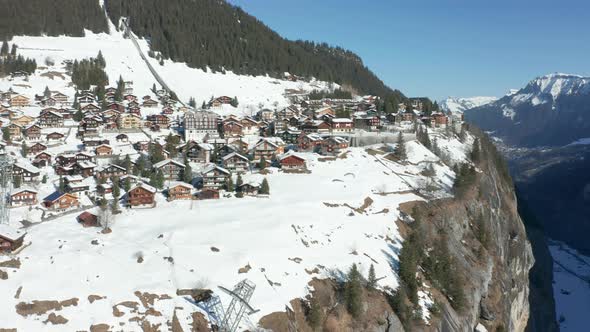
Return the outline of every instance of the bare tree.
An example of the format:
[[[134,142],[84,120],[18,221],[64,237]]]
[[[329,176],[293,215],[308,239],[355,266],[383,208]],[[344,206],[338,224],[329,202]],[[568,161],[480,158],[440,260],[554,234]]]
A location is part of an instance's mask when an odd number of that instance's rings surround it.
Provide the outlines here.
[[[101,208],[99,211],[98,219],[99,223],[102,228],[103,233],[110,232],[110,228],[112,225],[114,221],[114,217],[110,208]]]

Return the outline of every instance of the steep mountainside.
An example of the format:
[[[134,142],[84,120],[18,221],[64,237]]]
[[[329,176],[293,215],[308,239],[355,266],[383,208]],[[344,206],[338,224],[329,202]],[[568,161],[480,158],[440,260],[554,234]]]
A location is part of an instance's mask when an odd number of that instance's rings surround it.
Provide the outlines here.
[[[283,38],[252,16],[224,1],[210,0],[175,0],[167,1],[164,7],[159,0],[107,0],[106,7],[109,15],[115,23],[121,16],[129,17],[132,30],[138,35],[149,39],[153,50],[161,53],[164,58],[185,62],[195,68],[210,68],[217,71],[230,70],[236,73],[253,75],[268,74],[275,77],[281,76],[285,72],[337,83],[350,86],[359,92],[379,95],[396,94],[400,99],[404,98],[399,91],[393,91],[365,66],[359,56],[341,48],[304,41],[290,41]]]
[[[590,135],[590,78],[575,75],[559,74],[550,74],[531,81],[525,87],[490,104],[468,110],[465,114],[467,120],[476,124],[485,130],[493,131],[495,136],[502,138],[507,144],[526,147],[543,146],[555,146],[564,145]]]
[[[446,112],[451,113],[460,114],[469,109],[482,106],[488,104],[497,100],[499,98],[493,97],[480,96],[476,97],[461,98],[453,97],[449,97],[443,100],[439,104],[441,109]]]

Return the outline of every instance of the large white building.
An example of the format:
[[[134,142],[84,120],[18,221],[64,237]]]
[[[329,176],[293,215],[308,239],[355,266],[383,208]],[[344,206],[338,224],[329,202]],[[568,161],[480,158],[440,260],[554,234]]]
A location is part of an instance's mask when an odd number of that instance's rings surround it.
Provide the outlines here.
[[[218,137],[218,129],[219,117],[216,113],[208,111],[190,111],[185,114],[184,124],[185,136],[185,141],[202,141],[205,136],[214,137]]]

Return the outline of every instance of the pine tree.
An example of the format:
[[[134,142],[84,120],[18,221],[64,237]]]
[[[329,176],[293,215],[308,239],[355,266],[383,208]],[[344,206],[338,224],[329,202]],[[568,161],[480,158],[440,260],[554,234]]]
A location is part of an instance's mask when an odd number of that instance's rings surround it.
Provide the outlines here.
[[[117,178],[112,178],[111,180],[113,184],[112,187],[112,192],[113,196],[115,199],[116,200],[119,198],[120,194],[119,179]]]
[[[185,162],[185,167],[183,171],[183,181],[187,183],[191,183],[193,178],[192,172],[192,168],[189,163],[187,159]]]
[[[225,187],[228,192],[233,192],[234,190],[234,186],[233,181],[231,176],[228,176],[225,183]]]
[[[116,196],[111,205],[111,208],[112,214],[116,214],[118,213],[120,209],[119,204],[119,200]]]
[[[44,93],[43,94],[45,98],[47,98],[51,97],[51,92],[48,87],[47,85],[44,90]]]
[[[18,47],[15,43],[13,43],[11,49],[10,55],[14,57],[17,55],[17,51]]]
[[[133,165],[130,158],[129,154],[127,154],[125,158],[123,163],[123,167],[126,169],[127,174],[131,174]]]
[[[362,310],[362,293],[361,276],[356,264],[353,264],[349,271],[347,275],[347,280],[345,284],[345,301],[348,312],[356,319],[361,316]]]
[[[367,285],[368,289],[375,289],[377,282],[374,266],[375,265],[371,264],[369,270],[368,277],[368,281]]]
[[[41,181],[43,184],[47,183],[47,181],[48,179],[46,174],[44,174]]]
[[[480,147],[479,138],[475,138],[470,155],[472,161],[477,164],[479,162],[480,158]]]
[[[124,188],[127,193],[131,188],[131,181],[129,177],[130,176],[126,177],[125,181],[124,182]]]
[[[25,157],[28,155],[29,151],[28,147],[25,141],[23,141],[21,145],[21,154],[24,158]]]
[[[7,56],[9,51],[9,46],[7,41],[5,40],[4,40],[0,49],[0,56]]]
[[[58,190],[60,193],[64,193],[65,191],[65,184],[64,180],[62,176],[60,176],[59,181],[59,185]]]
[[[311,299],[310,304],[309,312],[307,316],[308,321],[310,326],[315,330],[317,330],[321,327],[323,319],[323,314],[322,309],[317,299],[315,297]]]
[[[78,112],[77,110],[75,114],[74,112],[73,118],[75,121],[80,122],[82,119],[83,121],[84,116],[82,111],[80,110],[78,110]]]
[[[196,102],[194,98],[195,97],[190,97],[188,104],[191,107],[195,108],[196,106]]]
[[[123,76],[120,76],[118,81],[117,82],[117,87],[115,93],[115,100],[120,101],[122,102],[125,89],[125,83],[122,77]]]
[[[267,162],[265,158],[263,157],[262,156],[259,162],[259,168],[262,170],[266,168],[267,166]]]
[[[263,195],[269,195],[270,193],[269,184],[266,178],[264,178],[262,182],[261,186],[259,190],[259,193]]]
[[[11,137],[10,132],[8,128],[9,127],[2,127],[2,137],[5,142],[11,142]]]
[[[407,155],[406,151],[405,144],[403,137],[403,135],[400,131],[397,138],[397,144],[395,148],[394,153],[395,157],[399,160],[403,160],[407,159]]]
[[[96,58],[96,62],[101,68],[105,68],[106,66],[106,62],[103,55],[101,50],[99,50],[99,52]]]
[[[238,174],[236,182],[236,184],[235,188],[236,192],[241,192],[241,187],[243,184],[243,180],[241,174]]]
[[[22,180],[22,177],[20,176],[14,176],[13,179],[13,184],[14,188],[20,188]]]
[[[157,184],[156,188],[161,189],[163,188],[165,179],[162,170],[158,170],[156,176],[156,184]]]
[[[238,107],[239,103],[237,97],[235,97],[231,100],[230,105],[234,107]]]

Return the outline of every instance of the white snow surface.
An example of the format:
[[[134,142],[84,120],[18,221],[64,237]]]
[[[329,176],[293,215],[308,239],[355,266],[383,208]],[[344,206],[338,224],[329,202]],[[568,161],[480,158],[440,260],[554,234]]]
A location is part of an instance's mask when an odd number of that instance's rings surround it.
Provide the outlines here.
[[[0,89],[5,91],[16,83],[15,90],[31,98],[36,94],[42,93],[45,86],[73,96],[74,90],[70,83],[69,77],[62,79],[58,77],[43,77],[39,75],[50,71],[65,74],[65,69],[61,61],[95,57],[101,50],[106,61],[106,71],[112,86],[116,85],[116,80],[121,76],[127,81],[133,81],[134,92],[140,97],[149,93],[154,83],[160,88],[156,81],[130,39],[127,39],[111,25],[111,33],[95,34],[87,30],[84,37],[71,37],[63,36],[55,37],[17,36],[12,39],[19,47],[19,54],[36,60],[39,67],[46,67],[46,58],[51,60],[56,64],[45,69],[40,69],[27,80],[20,78],[0,83]],[[238,98],[239,104],[237,109],[231,107],[232,113],[249,116],[260,103],[265,107],[280,107],[290,105],[284,94],[286,89],[300,89],[308,91],[316,89],[322,90],[337,88],[337,84],[313,80],[309,82],[280,80],[265,76],[251,76],[237,75],[229,71],[224,74],[190,68],[185,64],[166,60],[162,67],[155,58],[148,58],[158,73],[183,102],[187,102],[190,97],[195,97],[198,106],[204,101],[208,102],[212,97],[227,96]],[[149,48],[146,40],[139,40],[140,47],[146,55]]]
[[[550,241],[549,248],[555,264],[553,268],[554,276],[553,288],[556,307],[556,314],[561,331],[567,332],[572,331],[583,331],[587,330],[588,324],[588,314],[590,306],[590,257],[582,255],[574,249],[569,247],[563,243],[556,241]]]
[[[0,283],[0,290],[5,302],[0,308],[0,320],[24,331],[45,331],[53,329],[42,322],[49,313],[38,316],[23,317],[15,312],[15,305],[22,301],[80,299],[78,306],[65,308],[56,312],[70,320],[63,328],[74,331],[88,329],[91,324],[105,323],[117,327],[122,322],[124,331],[139,331],[141,327],[128,321],[134,314],[128,312],[122,317],[113,317],[113,306],[123,301],[138,301],[133,293],[137,291],[170,295],[173,299],[156,301],[154,308],[163,314],[159,317],[147,316],[152,323],[166,323],[176,308],[182,324],[189,324],[188,315],[197,308],[175,293],[177,289],[202,287],[216,290],[218,285],[229,287],[246,277],[258,285],[251,302],[260,312],[250,317],[253,322],[274,311],[283,311],[292,299],[305,296],[310,291],[308,283],[313,277],[338,277],[355,262],[365,276],[373,259],[380,286],[398,287],[397,276],[392,268],[402,241],[395,223],[399,213],[398,206],[403,202],[424,199],[407,191],[426,185],[421,173],[427,162],[415,159],[416,164],[402,165],[370,155],[361,148],[351,148],[346,157],[330,161],[319,161],[317,155],[303,152],[312,174],[286,174],[272,167],[267,178],[270,184],[270,198],[222,198],[218,200],[188,202],[184,201],[168,202],[158,193],[157,208],[126,210],[117,216],[110,235],[100,234],[96,228],[82,228],[75,220],[76,213],[39,223],[27,229],[26,242],[32,243],[19,254],[22,265],[20,269],[7,269],[8,279]],[[447,166],[436,164],[437,178],[449,188],[454,174]],[[24,216],[35,219],[26,208],[17,208],[11,213],[13,226]],[[367,196],[374,201],[362,214],[342,205],[359,207]],[[408,142],[408,155],[416,153],[428,159],[433,157]],[[261,174],[246,174],[244,182],[259,181]],[[90,304],[86,297],[93,294],[107,297]],[[239,274],[238,269],[247,265],[252,269],[247,273]],[[14,293],[22,286],[20,298],[15,300]],[[135,262],[140,253],[145,258],[142,264]],[[42,192],[49,192],[52,184],[46,184]],[[307,273],[316,267],[320,273]],[[323,203],[339,204],[331,208]],[[98,240],[98,245],[91,245],[92,240]],[[173,263],[169,262],[165,257],[173,257]],[[424,297],[424,308],[429,301]]]

